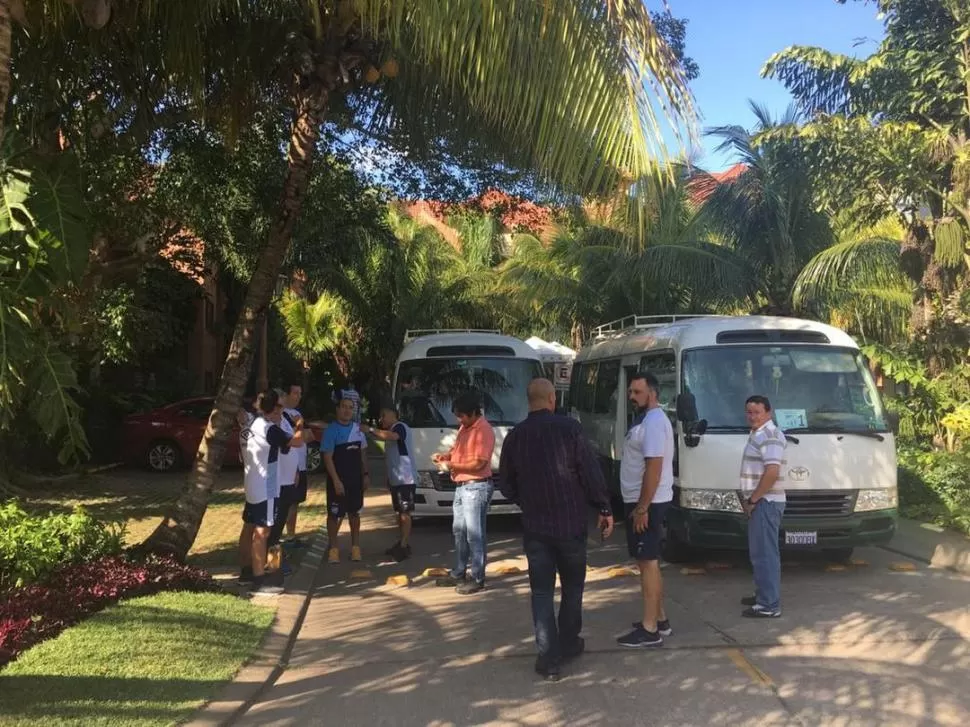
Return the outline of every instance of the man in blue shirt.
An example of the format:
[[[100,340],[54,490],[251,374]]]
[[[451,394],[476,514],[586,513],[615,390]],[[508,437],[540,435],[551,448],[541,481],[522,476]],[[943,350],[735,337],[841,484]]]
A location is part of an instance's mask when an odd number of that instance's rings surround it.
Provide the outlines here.
[[[329,545],[328,562],[339,563],[340,555],[337,538],[344,516],[349,518],[352,542],[351,561],[358,561],[362,559],[360,547],[360,518],[359,513],[363,506],[364,492],[369,488],[370,478],[366,448],[366,440],[359,426],[354,420],[355,402],[348,398],[342,398],[338,403],[336,420],[328,425],[324,433],[320,448],[327,474],[327,498],[328,518],[327,525]]]
[[[388,486],[390,490],[393,508],[397,516],[400,535],[399,541],[384,553],[401,562],[412,554],[409,542],[416,492],[417,476],[413,456],[413,445],[410,428],[399,420],[397,408],[386,404],[381,411],[381,428],[377,429],[361,424],[362,430],[374,438],[385,442],[385,451]]]

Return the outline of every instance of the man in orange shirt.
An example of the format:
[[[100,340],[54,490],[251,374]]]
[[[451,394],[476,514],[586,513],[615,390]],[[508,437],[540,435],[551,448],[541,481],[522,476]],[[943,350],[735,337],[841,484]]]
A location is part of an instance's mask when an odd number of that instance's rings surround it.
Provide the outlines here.
[[[456,486],[453,504],[453,529],[456,553],[456,567],[448,577],[438,579],[437,585],[445,587],[457,586],[456,592],[468,596],[484,589],[487,553],[486,517],[493,490],[491,462],[495,444],[494,432],[482,413],[479,396],[476,392],[470,391],[461,395],[454,401],[453,412],[461,425],[455,443],[450,453],[433,455],[432,460],[435,464],[446,464]],[[466,575],[469,565],[471,570],[469,579]]]

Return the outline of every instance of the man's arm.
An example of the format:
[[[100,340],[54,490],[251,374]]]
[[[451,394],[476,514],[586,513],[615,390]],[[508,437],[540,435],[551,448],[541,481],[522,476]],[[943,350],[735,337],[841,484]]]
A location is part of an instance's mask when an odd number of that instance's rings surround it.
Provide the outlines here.
[[[360,450],[362,473],[362,486],[365,491],[369,488],[370,482],[370,477],[369,464],[366,446],[362,446]]]
[[[343,494],[343,485],[335,469],[332,452],[323,452],[323,461],[327,472],[338,494]]]
[[[392,430],[386,430],[369,426],[361,423],[360,428],[363,433],[382,441],[399,441],[401,438],[399,434]]]
[[[500,469],[499,489],[508,500],[518,505],[518,487],[517,478],[512,450],[515,445],[515,432],[511,432],[507,437],[503,445],[500,457]]]
[[[587,500],[598,512],[598,525],[604,539],[610,537],[614,527],[612,509],[608,488],[600,465],[581,426],[577,423],[572,444],[577,460],[579,478]]]
[[[473,474],[484,468],[491,460],[491,453],[494,449],[494,435],[490,438],[492,443],[489,449],[488,440],[481,432],[473,432],[469,440],[470,455],[458,460],[454,459],[453,452],[449,460],[451,473],[460,474]]]
[[[749,498],[752,504],[756,503],[770,491],[779,478],[780,472],[780,464],[775,463],[765,465],[765,469],[756,488]]]

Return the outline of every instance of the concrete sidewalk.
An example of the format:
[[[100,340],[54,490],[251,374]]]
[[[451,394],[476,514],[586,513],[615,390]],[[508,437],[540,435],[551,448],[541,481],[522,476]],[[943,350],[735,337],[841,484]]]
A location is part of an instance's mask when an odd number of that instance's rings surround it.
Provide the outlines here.
[[[886,549],[940,568],[944,568],[970,575],[970,538],[958,533],[930,523],[925,523],[900,517],[898,521],[896,534]]]

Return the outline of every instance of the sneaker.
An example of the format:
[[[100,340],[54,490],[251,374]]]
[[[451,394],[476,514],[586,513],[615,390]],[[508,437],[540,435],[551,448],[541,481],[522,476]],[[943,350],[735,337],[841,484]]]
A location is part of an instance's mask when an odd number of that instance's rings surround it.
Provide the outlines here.
[[[394,552],[390,554],[393,559],[397,562],[401,562],[409,557],[411,553],[411,550],[409,546],[402,546],[398,545]]]
[[[332,564],[336,564],[340,562],[340,553],[338,548],[330,548],[328,555],[328,562]]]
[[[776,609],[772,609],[756,604],[755,605],[743,611],[741,615],[746,618],[777,618],[781,616],[781,610],[777,608]]]
[[[391,557],[394,557],[401,545],[400,541],[394,542],[394,544],[384,551],[384,554]]]
[[[450,574],[447,576],[441,577],[436,579],[435,584],[438,587],[455,587],[465,582],[465,577],[457,578]]]
[[[585,639],[578,637],[571,647],[562,647],[561,652],[563,661],[568,661],[576,658],[583,654],[585,650]]]
[[[256,597],[278,596],[284,593],[284,587],[273,584],[263,578],[257,578],[252,585],[249,592],[251,596]]]
[[[253,584],[254,580],[253,572],[251,567],[242,567],[236,583],[241,586],[248,586]]]
[[[362,559],[362,555],[361,550],[359,546],[352,546],[351,557],[351,561],[356,562],[360,562]]]
[[[666,637],[672,635],[672,628],[668,619],[664,619],[662,620],[658,620],[657,625],[657,631],[661,636]],[[643,624],[639,621],[632,623],[633,629],[643,629]]]
[[[632,648],[645,648],[662,646],[663,639],[658,632],[650,632],[641,627],[635,629],[628,634],[617,639],[617,643],[621,646]]]
[[[756,597],[752,595],[753,596],[747,596],[743,597],[740,601],[741,605],[749,607],[755,606],[757,602]]]
[[[535,664],[535,671],[548,682],[555,682],[559,681],[561,677],[560,666],[558,663],[549,662],[542,657],[538,657]]]
[[[485,587],[484,583],[473,580],[466,580],[466,581],[458,585],[456,589],[456,592],[461,595],[471,595],[482,591]]]

